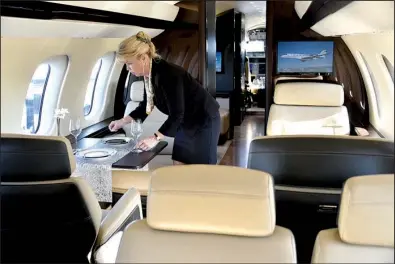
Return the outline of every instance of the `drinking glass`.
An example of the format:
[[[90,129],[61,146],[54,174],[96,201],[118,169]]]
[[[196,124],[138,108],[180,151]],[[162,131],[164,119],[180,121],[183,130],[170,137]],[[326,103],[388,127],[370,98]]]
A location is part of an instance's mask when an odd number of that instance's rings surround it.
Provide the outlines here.
[[[135,142],[135,147],[136,147],[143,132],[142,124],[140,120],[133,120],[131,123],[131,134],[134,144]],[[141,150],[135,149],[135,152],[141,152]]]
[[[80,119],[78,118],[74,119],[70,119],[69,128],[70,133],[74,136],[75,140],[75,147],[77,144],[77,139],[80,134],[81,134],[82,130],[80,123]],[[74,150],[73,152],[77,151],[75,150],[77,149],[73,149]]]

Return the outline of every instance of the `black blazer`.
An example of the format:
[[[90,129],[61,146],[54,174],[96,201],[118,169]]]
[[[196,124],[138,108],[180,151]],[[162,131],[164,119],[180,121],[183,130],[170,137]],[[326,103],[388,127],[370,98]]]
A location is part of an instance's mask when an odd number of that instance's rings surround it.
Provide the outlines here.
[[[162,134],[169,137],[174,137],[179,127],[182,126],[185,131],[193,134],[203,125],[206,118],[218,115],[219,104],[198,81],[194,78],[185,70],[181,67],[161,59],[152,61],[152,83],[154,94],[154,105],[162,112],[169,117],[158,130]],[[147,115],[146,110],[147,96],[144,88],[144,99],[129,115],[134,119],[146,120]]]

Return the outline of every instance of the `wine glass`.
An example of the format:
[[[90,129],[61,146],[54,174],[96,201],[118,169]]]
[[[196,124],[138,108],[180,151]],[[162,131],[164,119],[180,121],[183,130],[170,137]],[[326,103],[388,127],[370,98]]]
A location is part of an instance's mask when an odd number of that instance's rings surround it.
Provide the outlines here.
[[[75,145],[77,144],[77,140],[79,135],[81,134],[82,130],[80,123],[80,119],[78,118],[74,119],[70,119],[69,128],[70,133],[74,136],[75,140]],[[77,149],[74,149],[74,153],[76,150]]]
[[[133,120],[131,123],[131,133],[134,143],[135,141],[135,146],[137,145],[141,136],[143,132],[142,124],[140,120]],[[141,152],[141,150],[134,150],[137,152]]]

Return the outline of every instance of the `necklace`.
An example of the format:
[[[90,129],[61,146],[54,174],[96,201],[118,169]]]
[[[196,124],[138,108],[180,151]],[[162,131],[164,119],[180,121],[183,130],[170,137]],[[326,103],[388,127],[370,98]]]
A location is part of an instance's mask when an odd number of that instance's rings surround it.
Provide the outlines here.
[[[152,111],[154,107],[153,97],[154,99],[154,93],[152,85],[152,78],[151,80],[152,74],[152,60],[150,60],[149,71],[149,75],[147,76],[148,77],[144,76],[144,81],[147,97],[146,113],[149,115]]]

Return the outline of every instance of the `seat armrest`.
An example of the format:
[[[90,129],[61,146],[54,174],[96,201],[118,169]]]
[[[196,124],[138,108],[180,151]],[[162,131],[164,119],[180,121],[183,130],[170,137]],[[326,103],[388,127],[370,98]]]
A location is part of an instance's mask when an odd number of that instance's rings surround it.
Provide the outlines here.
[[[96,242],[96,249],[104,244],[116,233],[123,230],[127,225],[133,221],[138,220],[143,218],[142,209],[140,193],[135,188],[131,188],[126,192],[110,211],[104,219],[102,220]]]

